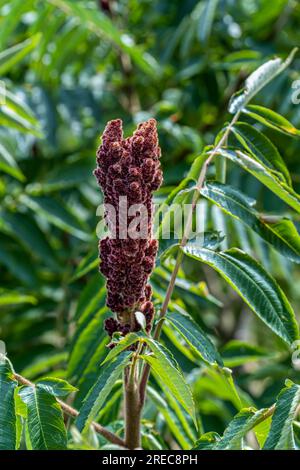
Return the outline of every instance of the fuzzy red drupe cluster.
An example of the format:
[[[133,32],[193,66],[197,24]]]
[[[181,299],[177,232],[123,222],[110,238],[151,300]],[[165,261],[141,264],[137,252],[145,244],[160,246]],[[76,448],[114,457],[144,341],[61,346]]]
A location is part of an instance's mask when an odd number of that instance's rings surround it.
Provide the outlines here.
[[[102,137],[102,143],[97,152],[97,167],[94,173],[104,194],[104,203],[110,205],[114,208],[116,216],[112,222],[106,213],[106,222],[109,227],[114,223],[114,237],[107,237],[99,242],[100,270],[107,279],[107,305],[117,315],[106,320],[105,325],[106,330],[111,337],[116,330],[124,335],[131,331],[136,331],[140,329],[134,314],[137,310],[145,314],[146,322],[146,331],[150,331],[154,314],[154,309],[151,299],[151,288],[147,281],[154,267],[158,244],[157,240],[152,238],[153,208],[152,196],[154,191],[158,189],[162,182],[162,173],[159,160],[161,154],[158,139],[155,119],[151,119],[139,125],[131,137],[123,139],[122,121],[119,119],[108,122]],[[142,237],[131,236],[130,229],[133,220],[136,215],[128,216],[131,205],[142,204],[146,211],[147,219],[143,221]],[[120,197],[127,197],[128,210],[126,214],[126,225],[127,231],[125,238],[120,226]]]

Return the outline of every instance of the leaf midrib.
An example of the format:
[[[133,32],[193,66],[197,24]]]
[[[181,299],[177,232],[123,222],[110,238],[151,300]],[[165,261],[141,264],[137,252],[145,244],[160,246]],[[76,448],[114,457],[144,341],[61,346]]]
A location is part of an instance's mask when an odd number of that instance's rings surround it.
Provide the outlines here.
[[[37,414],[40,425],[41,432],[44,443],[47,450],[49,450],[46,439],[45,438],[44,430],[43,429],[42,422],[39,410],[38,401],[38,395],[36,387],[33,387],[34,400],[35,400]]]

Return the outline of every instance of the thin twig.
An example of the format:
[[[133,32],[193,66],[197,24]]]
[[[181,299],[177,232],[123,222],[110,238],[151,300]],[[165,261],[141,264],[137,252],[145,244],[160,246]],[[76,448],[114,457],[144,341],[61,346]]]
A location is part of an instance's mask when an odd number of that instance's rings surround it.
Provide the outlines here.
[[[121,446],[125,448],[125,442],[119,437],[102,426],[98,423],[92,421],[91,425],[97,433],[101,435],[109,441],[116,445]],[[59,399],[56,399],[59,404],[64,412],[68,415],[75,418],[79,415],[79,411],[64,402]],[[28,386],[35,387],[35,384],[30,381],[24,377],[14,372],[14,377],[20,384]]]

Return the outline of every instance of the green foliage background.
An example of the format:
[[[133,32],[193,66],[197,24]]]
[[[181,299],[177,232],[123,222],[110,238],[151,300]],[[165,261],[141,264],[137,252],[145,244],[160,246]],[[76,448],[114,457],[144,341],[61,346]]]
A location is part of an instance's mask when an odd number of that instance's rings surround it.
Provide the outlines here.
[[[165,185],[155,196],[161,202],[184,179],[192,163],[206,145],[210,145],[229,117],[227,107],[230,96],[241,88],[247,75],[275,54],[284,57],[299,43],[300,7],[298,1],[278,0],[185,0],[122,0],[110,2],[111,10],[106,9],[107,2],[59,0],[0,0],[0,78],[7,90],[6,104],[0,106],[0,335],[16,371],[33,380],[51,376],[66,379],[79,389],[74,398],[74,406],[79,407],[83,398],[96,379],[99,367],[107,352],[102,324],[106,316],[104,280],[97,271],[96,209],[101,202],[101,194],[92,175],[99,138],[108,119],[123,118],[126,135],[132,132],[138,122],[154,116],[158,122]],[[300,374],[292,365],[290,351],[250,310],[213,270],[186,257],[175,290],[172,308],[186,311],[215,340],[226,366],[232,368],[236,387],[235,392],[217,369],[209,368],[180,338],[170,324],[166,323],[162,341],[173,352],[193,389],[200,431],[221,433],[242,406],[268,407],[273,404],[287,377],[299,384]],[[277,252],[246,226],[215,209],[209,221],[209,227],[227,235],[221,243],[222,250],[235,245],[256,257],[277,280],[292,303],[299,321],[300,289],[299,267]],[[145,448],[191,447],[198,435],[189,418],[162,384],[153,380],[143,424],[143,444]],[[292,65],[255,97],[254,103],[276,110],[300,128],[300,106],[292,103],[292,81],[299,79],[300,58],[296,55]],[[300,219],[285,204],[257,180],[232,163],[228,163],[227,182],[257,200],[258,214],[283,215],[291,218],[300,230]],[[260,126],[278,148],[290,172],[295,191],[300,191],[299,140]],[[120,420],[121,386],[117,381],[99,416],[100,422],[117,430],[123,425]],[[152,279],[157,307],[161,304],[172,264],[158,264]],[[97,448],[105,443],[92,436],[83,442],[74,431],[69,440],[74,448]]]

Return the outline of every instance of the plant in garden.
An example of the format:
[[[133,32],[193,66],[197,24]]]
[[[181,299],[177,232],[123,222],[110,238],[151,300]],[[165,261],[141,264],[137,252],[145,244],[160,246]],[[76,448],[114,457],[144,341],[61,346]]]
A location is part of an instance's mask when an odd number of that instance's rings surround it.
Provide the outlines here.
[[[183,309],[172,302],[172,295],[185,258],[209,266],[222,276],[259,318],[290,348],[299,340],[299,330],[292,307],[276,281],[251,254],[236,248],[220,249],[222,238],[218,233],[207,231],[202,238],[190,239],[196,208],[201,197],[235,219],[241,221],[286,257],[295,262],[300,262],[300,238],[292,221],[259,214],[250,198],[226,183],[226,161],[233,162],[265,185],[296,212],[300,214],[300,197],[294,190],[285,164],[274,144],[254,125],[242,120],[242,115],[286,135],[299,136],[300,132],[287,120],[268,108],[249,104],[256,93],[289,65],[293,57],[294,51],[284,63],[279,59],[271,60],[256,70],[246,81],[245,88],[231,98],[228,111],[234,114],[231,122],[225,125],[213,146],[208,147],[196,158],[188,175],[168,198],[168,202],[190,203],[182,240],[172,242],[160,257],[160,264],[166,266],[170,273],[169,282],[163,297],[154,294],[159,308],[155,318],[149,281],[157,252],[157,241],[153,239],[153,192],[160,186],[162,179],[159,161],[160,154],[155,119],[141,123],[131,137],[124,139],[121,120],[111,121],[107,124],[97,156],[95,175],[104,193],[104,202],[114,208],[117,216],[113,221],[111,212],[106,211],[106,222],[116,237],[110,235],[100,241],[100,270],[107,280],[107,305],[116,316],[105,318],[105,329],[111,338],[110,349],[102,364],[96,363],[98,377],[88,390],[79,411],[60,399],[78,390],[64,380],[52,377],[43,378],[33,383],[15,372],[9,360],[2,354],[0,370],[0,390],[4,397],[1,403],[0,428],[0,448],[5,449],[19,448],[25,422],[27,427],[26,447],[36,449],[63,449],[67,447],[68,433],[63,420],[62,412],[75,418],[76,429],[86,438],[93,429],[118,448],[136,449],[142,446],[143,423],[141,419],[148,394],[162,413],[166,413],[163,400],[149,382],[150,373],[171,401],[186,435],[178,438],[176,421],[172,422],[172,416],[165,415],[171,431],[184,448],[225,450],[242,448],[249,432],[253,431],[261,449],[298,449],[297,419],[300,402],[300,385],[287,380],[276,401],[271,407],[257,409],[235,386],[231,370],[224,366],[224,360],[207,334]],[[197,400],[172,354],[160,338],[165,325],[171,327],[178,337],[184,340],[188,354],[207,365],[208,377],[215,377],[239,410],[222,435],[202,432],[196,405]],[[98,420],[122,372],[124,383],[125,418],[113,429],[104,428]],[[121,235],[119,197],[128,197],[128,210],[135,204],[143,204],[147,207],[146,232],[139,238],[132,238],[133,215],[125,222],[126,236]],[[208,176],[208,171],[214,162],[216,176]],[[260,354],[255,349],[248,349],[248,354]],[[143,231],[141,222],[137,233]],[[168,214],[164,213],[161,226]]]

